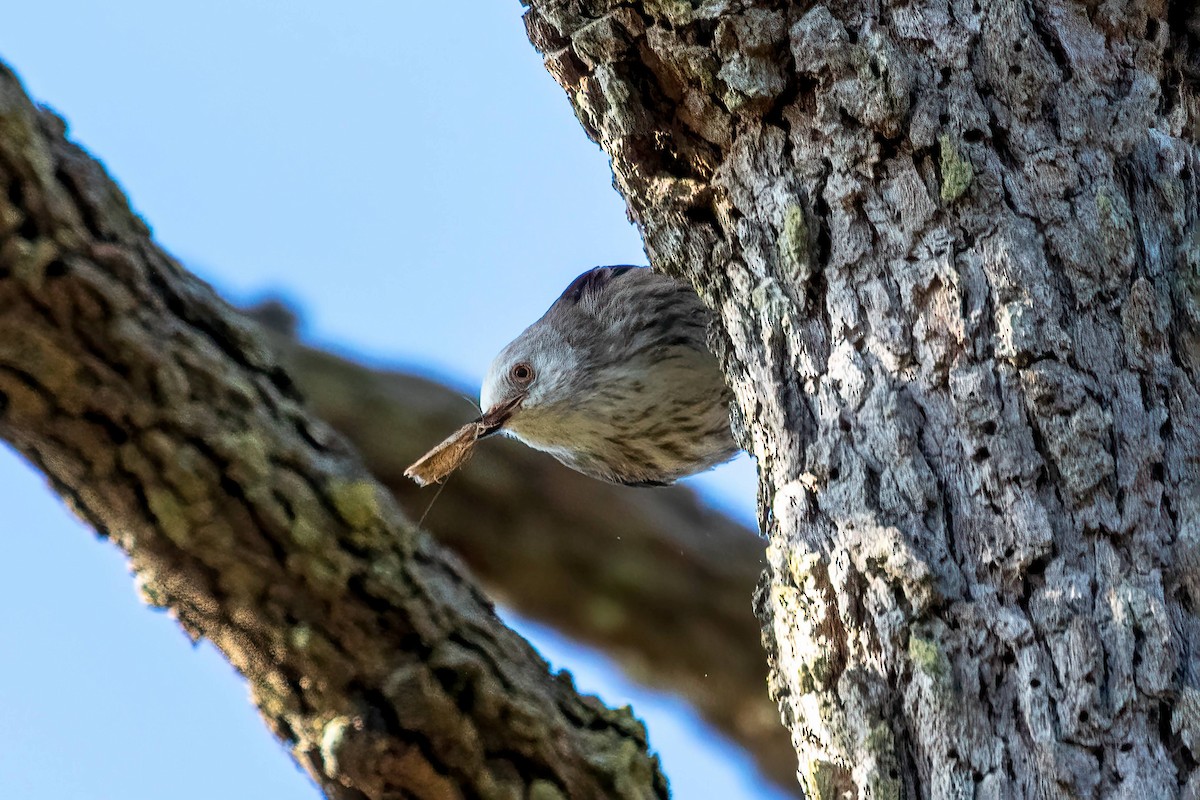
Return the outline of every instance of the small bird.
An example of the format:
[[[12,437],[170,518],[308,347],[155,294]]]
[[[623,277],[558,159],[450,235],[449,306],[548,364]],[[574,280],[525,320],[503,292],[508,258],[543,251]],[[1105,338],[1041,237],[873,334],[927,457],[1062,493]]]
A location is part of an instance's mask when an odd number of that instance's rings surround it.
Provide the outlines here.
[[[539,320],[506,346],[493,361],[482,386],[478,439],[500,431],[549,454],[578,472],[607,481],[640,486],[663,486],[731,459],[738,451],[730,430],[729,405],[731,395],[705,337],[710,314],[690,288],[647,268],[615,266],[594,268],[577,277]]]

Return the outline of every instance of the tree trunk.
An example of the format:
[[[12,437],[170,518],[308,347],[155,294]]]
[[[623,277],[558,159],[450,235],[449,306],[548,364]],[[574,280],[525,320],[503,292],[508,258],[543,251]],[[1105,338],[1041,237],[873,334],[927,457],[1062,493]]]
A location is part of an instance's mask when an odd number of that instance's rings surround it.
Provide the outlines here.
[[[737,402],[737,431],[760,466],[760,521],[769,538],[769,564],[757,597],[776,698],[800,758],[800,782],[812,797],[1167,797],[1200,794],[1200,662],[1200,274],[1197,15],[1193,5],[1149,0],[834,0],[826,5],[685,0],[530,0],[526,27],[587,131],[605,150],[656,268],[690,280],[719,317],[714,337]]]
[[[33,106],[12,74],[0,64],[0,434],[44,472],[77,513],[127,552],[146,602],[169,608],[191,636],[209,638],[245,677],[267,723],[331,798],[513,798],[663,798],[668,792],[641,725],[627,709],[616,711],[575,692],[568,675],[550,675],[544,661],[500,620],[460,564],[407,522],[337,434],[311,414],[255,328],[161,251],[99,165],[65,140],[62,120]]]

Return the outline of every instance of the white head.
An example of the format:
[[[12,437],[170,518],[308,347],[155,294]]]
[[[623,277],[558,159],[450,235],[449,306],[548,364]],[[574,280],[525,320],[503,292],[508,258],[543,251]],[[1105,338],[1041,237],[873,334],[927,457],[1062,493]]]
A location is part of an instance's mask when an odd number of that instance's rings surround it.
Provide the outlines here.
[[[554,419],[571,415],[572,408],[580,400],[581,380],[586,374],[581,370],[580,351],[559,332],[548,313],[504,348],[492,362],[481,388],[480,402],[484,421],[491,429],[487,434],[504,431],[533,444],[542,437],[537,434],[548,424],[555,428]]]

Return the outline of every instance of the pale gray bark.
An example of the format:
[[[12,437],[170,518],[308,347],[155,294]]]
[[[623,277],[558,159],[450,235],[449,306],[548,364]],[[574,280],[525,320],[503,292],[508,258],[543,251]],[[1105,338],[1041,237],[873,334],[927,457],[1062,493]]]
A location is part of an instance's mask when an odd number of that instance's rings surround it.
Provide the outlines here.
[[[1200,597],[1200,206],[1195,6],[1142,0],[838,0],[825,4],[718,0],[531,0],[526,26],[589,134],[605,149],[655,267],[691,281],[720,318],[714,336],[738,404],[738,430],[761,467],[760,511],[771,561],[758,595],[775,695],[800,757],[800,782],[813,797],[1167,797],[1198,794]]]

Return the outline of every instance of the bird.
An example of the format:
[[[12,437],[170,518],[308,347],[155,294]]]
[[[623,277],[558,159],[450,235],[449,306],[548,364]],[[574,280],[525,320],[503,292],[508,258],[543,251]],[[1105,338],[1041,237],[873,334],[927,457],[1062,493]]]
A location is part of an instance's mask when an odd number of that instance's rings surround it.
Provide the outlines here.
[[[645,267],[623,265],[592,268],[575,279],[541,317],[501,350],[491,363],[481,387],[478,439],[502,433],[549,454],[573,470],[604,481],[636,486],[662,486],[730,460],[739,450],[731,432],[729,411],[731,393],[706,339],[710,313],[690,287]]]

